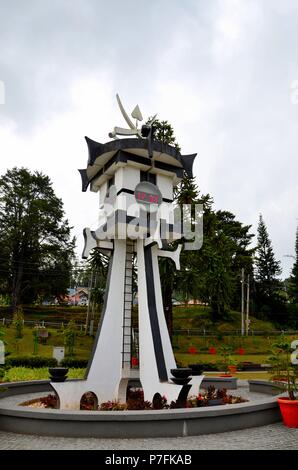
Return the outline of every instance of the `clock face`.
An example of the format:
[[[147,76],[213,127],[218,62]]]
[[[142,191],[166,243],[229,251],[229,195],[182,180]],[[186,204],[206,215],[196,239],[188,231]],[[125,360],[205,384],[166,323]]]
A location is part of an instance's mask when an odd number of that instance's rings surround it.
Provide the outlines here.
[[[158,187],[155,185],[149,182],[143,181],[136,186],[134,194],[135,194],[135,198],[138,203],[143,204],[148,207],[157,208],[162,202],[162,195]]]

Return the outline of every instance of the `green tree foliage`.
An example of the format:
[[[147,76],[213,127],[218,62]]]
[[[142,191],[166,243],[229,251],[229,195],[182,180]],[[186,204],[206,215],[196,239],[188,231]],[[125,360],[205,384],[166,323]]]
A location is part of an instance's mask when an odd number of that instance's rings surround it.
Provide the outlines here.
[[[233,281],[233,291],[230,303],[231,307],[237,310],[241,310],[241,286],[240,282],[241,278],[241,269],[244,268],[246,275],[250,273],[250,278],[253,279],[253,256],[256,249],[250,247],[254,234],[250,233],[251,225],[245,225],[235,219],[235,215],[227,211],[216,211],[217,228],[218,234],[224,235],[229,245],[229,259],[230,268]]]
[[[84,287],[85,287],[89,286],[91,273],[91,269],[89,264],[86,260],[80,261],[79,262],[76,258],[72,264],[72,265],[70,281],[70,286],[71,288],[75,288],[79,286]]]
[[[262,315],[278,322],[280,321],[279,314],[284,314],[285,310],[285,306],[281,294],[281,283],[278,277],[281,273],[280,262],[275,259],[272,243],[269,237],[267,228],[263,219],[262,215],[260,215],[258,227],[258,234],[257,239],[258,243],[256,251],[255,263],[256,271],[255,277],[256,283],[256,296],[257,312],[261,313]]]
[[[98,248],[94,248],[91,252],[87,264],[87,268],[89,275],[89,300],[87,310],[86,323],[86,327],[85,331],[88,332],[88,328],[91,321],[94,321],[96,313],[99,313],[104,301],[104,296],[105,292],[107,275],[108,271],[108,257],[103,254]]]
[[[174,130],[171,124],[167,121],[166,120],[160,121],[156,119],[153,124],[154,130],[154,139],[166,144],[171,145],[175,147],[179,150],[180,150],[179,144],[177,143],[176,138],[174,134]],[[151,118],[149,118],[150,122]]]
[[[252,272],[252,255],[254,250],[248,248],[254,235],[250,233],[251,226],[247,226],[236,220],[235,215],[227,211],[213,211],[213,200],[209,194],[201,195],[195,182],[185,177],[176,192],[176,199],[179,205],[200,203],[203,207],[203,244],[201,249],[197,251],[184,251],[181,255],[181,271],[177,273],[176,289],[180,291],[184,300],[197,299],[210,305],[213,319],[215,321],[228,317],[230,307],[240,308],[240,294],[239,290],[241,267],[248,272]]]
[[[251,226],[247,226],[236,220],[235,215],[227,211],[213,211],[213,198],[208,194],[201,194],[194,178],[189,178],[186,174],[175,190],[174,195],[176,204],[180,207],[186,204],[193,206],[188,215],[194,223],[194,204],[201,204],[203,208],[203,245],[201,249],[196,251],[181,251],[181,270],[177,272],[172,261],[168,259],[160,259],[160,270],[164,307],[169,331],[172,331],[172,300],[174,293],[185,302],[191,299],[200,300],[210,305],[214,322],[227,317],[231,305],[236,308],[240,308],[240,279],[241,267],[252,273],[252,260],[253,250],[249,246],[254,235],[250,233]],[[166,121],[156,121],[157,131],[154,136],[163,142],[176,146],[179,150],[172,126]],[[177,242],[170,244],[171,249],[177,248]]]
[[[21,303],[29,303],[49,297],[62,297],[66,292],[69,283],[71,264],[74,248],[74,239],[71,239],[68,221],[64,219],[63,203],[55,194],[49,177],[37,172],[32,173],[24,168],[14,168],[7,171],[0,179],[0,249],[1,253],[0,264],[0,293],[9,294],[14,309]]]
[[[288,290],[289,294],[289,298],[292,303],[298,305],[298,227],[296,231],[295,252],[295,260],[289,281]]]
[[[102,305],[104,297],[108,267],[108,257],[102,254],[98,248],[96,248],[91,251],[90,258],[88,259],[88,263],[91,275],[91,286],[90,299],[98,308]]]
[[[278,277],[281,273],[280,262],[275,259],[275,257],[271,241],[269,238],[268,231],[261,214],[259,218],[258,230],[258,234],[257,238],[258,242],[256,257],[256,279],[260,287],[266,295],[272,294],[275,290],[278,283]]]
[[[283,336],[272,345],[272,355],[267,359],[272,366],[271,373],[271,379],[276,382],[280,383],[281,380],[285,382],[288,394],[288,398],[292,400],[296,400],[296,393],[298,390],[298,370],[297,366],[292,364],[291,359],[291,355],[293,351],[290,343],[286,341]]]

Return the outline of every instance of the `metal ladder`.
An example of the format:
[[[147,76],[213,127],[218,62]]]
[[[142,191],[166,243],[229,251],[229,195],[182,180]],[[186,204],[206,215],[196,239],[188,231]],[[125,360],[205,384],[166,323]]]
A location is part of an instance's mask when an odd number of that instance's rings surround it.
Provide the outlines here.
[[[132,272],[134,251],[133,250],[133,243],[131,240],[127,240],[126,245],[125,271],[124,284],[124,298],[123,321],[123,337],[122,360],[122,365],[123,369],[131,369],[131,356],[132,334],[132,279]]]

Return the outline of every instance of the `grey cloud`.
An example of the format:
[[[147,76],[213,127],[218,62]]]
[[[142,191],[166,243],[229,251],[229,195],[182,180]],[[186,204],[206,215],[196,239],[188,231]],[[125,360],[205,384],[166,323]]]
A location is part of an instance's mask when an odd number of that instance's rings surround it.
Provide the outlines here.
[[[0,125],[9,120],[16,122],[18,135],[33,135],[43,122],[72,109],[70,90],[74,82],[82,77],[95,77],[107,72],[111,79],[113,92],[119,91],[124,102],[130,108],[138,102],[144,112],[158,112],[161,117],[169,120],[174,124],[178,139],[188,153],[198,151],[199,157],[195,169],[201,189],[214,195],[217,207],[231,210],[245,223],[256,223],[258,214],[262,210],[279,257],[292,250],[298,206],[297,190],[298,106],[291,103],[291,82],[298,79],[297,41],[298,4],[290,0],[254,0],[238,2],[230,0],[162,0],[133,0],[108,2],[104,0],[0,0],[0,79],[6,84],[6,105],[0,108]],[[287,230],[282,230],[278,219],[282,212]],[[283,260],[286,275],[289,271],[290,260]],[[99,102],[98,113],[105,114]],[[111,101],[111,108],[117,107]]]

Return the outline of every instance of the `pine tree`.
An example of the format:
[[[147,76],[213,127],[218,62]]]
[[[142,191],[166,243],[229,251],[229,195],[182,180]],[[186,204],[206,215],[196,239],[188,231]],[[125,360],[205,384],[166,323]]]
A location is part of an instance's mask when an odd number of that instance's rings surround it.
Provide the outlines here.
[[[298,226],[296,232],[295,253],[295,261],[293,266],[289,283],[289,297],[292,303],[297,304],[298,304]]]
[[[283,324],[285,320],[286,310],[285,299],[281,294],[282,292],[281,283],[278,277],[281,273],[280,262],[275,259],[275,257],[271,241],[268,234],[267,228],[261,215],[260,216],[258,230],[258,243],[256,251],[255,265],[256,269],[255,282],[255,294],[256,314],[280,324]]]
[[[186,176],[185,175],[178,187],[176,188],[175,193],[175,200],[177,201],[178,205],[182,206],[185,204],[194,204],[194,202],[198,202],[199,194],[198,186],[197,185],[194,177],[190,178]]]
[[[174,130],[171,124],[167,121],[166,120],[160,121],[157,118],[154,122],[153,126],[154,130],[154,139],[166,144],[171,145],[180,150],[180,147],[176,140],[176,138],[174,134]],[[149,118],[150,122],[151,118]]]
[[[269,297],[270,295],[274,294],[279,286],[279,282],[278,277],[281,273],[280,262],[276,260],[273,249],[271,240],[269,238],[268,231],[261,214],[259,218],[258,231],[258,236],[257,241],[258,241],[256,261],[256,280],[262,293]]]

